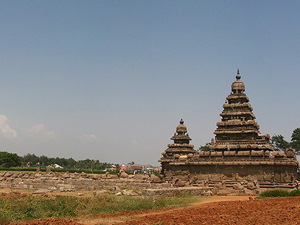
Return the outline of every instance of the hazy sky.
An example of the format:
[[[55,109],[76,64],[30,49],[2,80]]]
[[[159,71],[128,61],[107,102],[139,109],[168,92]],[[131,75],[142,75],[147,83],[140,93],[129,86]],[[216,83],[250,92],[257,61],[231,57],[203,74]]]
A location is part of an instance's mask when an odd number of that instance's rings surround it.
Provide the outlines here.
[[[236,1],[198,1],[158,1],[141,0],[131,1],[61,1],[24,1],[2,0],[0,4],[0,150],[24,155],[30,153],[52,157],[71,157],[77,160],[89,158],[112,163],[125,163],[132,162],[159,165],[157,161],[169,143],[181,118],[183,118],[196,149],[212,139],[226,97],[230,92],[231,83],[235,80],[236,69],[240,68],[242,79],[262,133],[281,134],[289,140],[293,130],[300,126],[300,1],[278,1],[272,0]]]

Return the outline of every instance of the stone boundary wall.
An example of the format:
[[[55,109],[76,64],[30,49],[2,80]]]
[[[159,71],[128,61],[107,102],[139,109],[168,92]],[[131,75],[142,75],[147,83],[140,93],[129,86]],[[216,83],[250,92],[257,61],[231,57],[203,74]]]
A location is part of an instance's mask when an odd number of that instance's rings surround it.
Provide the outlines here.
[[[20,173],[6,172],[2,172],[0,175],[0,188],[24,189],[37,190],[42,189],[46,190],[67,192],[72,191],[109,191],[124,190],[120,192],[123,192],[127,190],[132,190],[138,195],[142,195],[147,198],[170,197],[181,195],[257,195],[262,191],[266,190],[279,189],[290,190],[295,187],[292,185],[286,185],[278,183],[266,183],[259,185],[258,181],[247,181],[239,177],[235,177],[235,179],[215,180],[203,180],[199,183],[190,181],[183,181],[177,180],[176,182],[168,181],[162,183],[160,179],[153,175],[149,176],[140,174],[134,175],[128,175],[124,173],[119,175],[101,174],[87,174],[83,173],[79,174],[59,173],[44,173],[24,172]]]
[[[153,183],[153,179],[156,179],[151,176],[138,174],[130,176],[131,175],[124,174],[120,177],[116,175],[106,174],[87,174],[83,173],[79,174],[59,173],[50,173],[46,174],[40,173],[23,173],[2,172],[0,175],[0,188],[6,188],[29,189],[35,190],[38,189],[43,189],[63,191],[90,191],[108,189],[114,189],[117,185],[117,187],[125,189],[133,189],[141,191],[141,190],[146,188],[169,187],[169,184],[159,184]]]

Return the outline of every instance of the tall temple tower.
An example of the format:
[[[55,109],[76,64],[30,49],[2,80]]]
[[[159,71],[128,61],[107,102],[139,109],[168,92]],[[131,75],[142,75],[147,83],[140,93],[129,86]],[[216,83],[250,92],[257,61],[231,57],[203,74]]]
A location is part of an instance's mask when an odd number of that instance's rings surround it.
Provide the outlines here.
[[[255,116],[252,111],[253,109],[249,102],[249,99],[244,92],[245,92],[245,86],[241,79],[240,75],[239,70],[237,70],[236,81],[233,82],[231,86],[231,93],[227,96],[225,104],[223,104],[223,112],[219,115],[223,118],[217,124],[217,128],[214,133],[216,136],[211,146],[211,149],[217,151],[236,151],[237,154],[239,150],[240,151],[250,151],[250,153],[256,151],[263,151],[263,155],[268,154],[275,149],[270,142],[270,135],[264,135],[259,132],[259,126],[255,120]]]

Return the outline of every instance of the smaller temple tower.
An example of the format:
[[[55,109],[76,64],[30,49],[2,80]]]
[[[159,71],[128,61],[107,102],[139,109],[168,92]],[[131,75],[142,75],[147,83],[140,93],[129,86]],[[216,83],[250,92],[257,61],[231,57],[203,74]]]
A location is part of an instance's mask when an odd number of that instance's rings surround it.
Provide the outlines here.
[[[187,132],[187,128],[184,124],[184,122],[182,118],[179,125],[176,128],[176,134],[175,132],[172,138],[170,139],[174,141],[174,143],[172,144],[168,144],[168,148],[162,153],[163,157],[158,161],[162,163],[162,173],[164,174],[166,170],[170,170],[170,166],[169,164],[175,160],[184,161],[188,158],[193,156],[195,153],[194,146],[189,143],[192,139],[189,136]]]

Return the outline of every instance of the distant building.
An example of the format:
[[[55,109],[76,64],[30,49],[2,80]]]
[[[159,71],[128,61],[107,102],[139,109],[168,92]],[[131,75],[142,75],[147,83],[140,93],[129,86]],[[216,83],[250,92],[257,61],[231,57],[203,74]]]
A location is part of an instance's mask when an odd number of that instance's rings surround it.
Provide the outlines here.
[[[134,174],[138,173],[142,173],[143,169],[143,165],[137,164],[124,164],[120,167],[120,171],[125,171],[127,173],[134,173]]]
[[[53,168],[59,169],[63,169],[63,167],[57,164],[53,164],[52,167]]]
[[[110,168],[106,168],[106,171],[113,172],[115,172],[117,168],[116,165],[111,165],[111,167]]]

